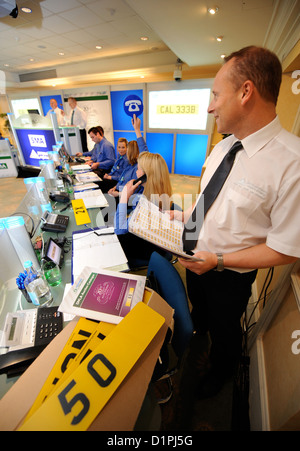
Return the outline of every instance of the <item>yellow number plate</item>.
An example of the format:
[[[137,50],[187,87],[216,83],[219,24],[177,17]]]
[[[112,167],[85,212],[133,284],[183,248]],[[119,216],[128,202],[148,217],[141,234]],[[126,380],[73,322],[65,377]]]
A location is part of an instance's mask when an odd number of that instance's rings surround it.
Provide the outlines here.
[[[77,225],[81,225],[86,224],[91,222],[91,221],[83,200],[81,199],[75,199],[77,200],[72,200],[72,205],[76,223]]]
[[[100,340],[104,339],[116,325],[107,323],[94,321],[84,318],[80,318],[71,335],[68,341],[51,371],[42,389],[26,417],[26,421],[35,412],[50,395],[65,379],[72,371],[74,371],[89,353],[93,351],[98,345]]]
[[[110,398],[163,325],[164,318],[141,301],[131,311],[109,334],[97,347],[53,393],[29,419],[18,430],[50,430],[55,431],[86,430],[106,404]]]

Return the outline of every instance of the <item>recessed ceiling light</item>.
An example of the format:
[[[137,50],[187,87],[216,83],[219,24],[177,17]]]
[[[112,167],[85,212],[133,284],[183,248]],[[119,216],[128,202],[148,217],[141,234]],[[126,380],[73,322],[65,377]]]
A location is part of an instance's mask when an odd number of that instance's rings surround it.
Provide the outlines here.
[[[32,13],[32,9],[28,7],[22,7],[21,10],[22,12],[27,13],[27,14]]]
[[[222,54],[221,57],[223,59],[227,56],[224,54]]]
[[[59,52],[60,57],[61,56],[63,56],[66,55],[62,52]]]
[[[98,45],[97,44],[96,49],[100,50],[101,48],[102,50],[102,46]]]
[[[216,39],[219,43],[220,42],[223,40],[223,36],[217,36]]]
[[[32,62],[34,61],[34,58],[30,58],[29,61]]]
[[[215,7],[209,8],[208,7],[208,12],[212,15],[216,14],[218,11],[219,9],[216,5]]]
[[[145,36],[142,36],[140,39],[144,41],[147,41],[149,38]]]
[[[9,64],[4,64],[5,67],[9,67]]]

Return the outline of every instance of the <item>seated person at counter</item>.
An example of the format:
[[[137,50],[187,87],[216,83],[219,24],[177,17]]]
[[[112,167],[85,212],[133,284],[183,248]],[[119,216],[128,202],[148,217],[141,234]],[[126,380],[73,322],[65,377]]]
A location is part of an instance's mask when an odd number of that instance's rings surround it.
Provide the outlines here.
[[[89,156],[92,158],[87,162],[91,167],[91,169],[95,172],[101,177],[103,177],[105,173],[109,173],[113,166],[115,162],[115,152],[114,147],[104,136],[104,132],[103,127],[99,126],[90,128],[88,132],[90,137],[95,144],[93,150],[84,154],[84,156]],[[77,153],[76,156],[82,156],[82,153]]]
[[[137,158],[140,152],[148,151],[148,148],[140,130],[141,122],[139,118],[133,115],[132,124],[136,134],[137,141],[131,141],[130,157],[130,161],[128,160],[128,141],[124,138],[119,138],[117,148],[117,150],[120,156],[116,161],[110,173],[104,175],[104,181],[99,183],[99,186],[103,192],[107,192],[111,189],[110,193],[115,197],[117,197],[120,190],[120,186],[124,186],[128,181],[135,177],[135,167],[137,167]],[[126,150],[124,148],[124,143],[126,143]],[[104,183],[110,180],[110,184]],[[138,148],[135,146],[137,142]],[[125,155],[126,151],[127,155]]]
[[[118,203],[120,193],[127,182],[133,179],[137,178],[136,172],[138,167],[139,148],[136,141],[130,141],[128,144],[127,157],[129,164],[123,171],[115,187],[111,188],[108,193],[116,198]],[[142,187],[140,187],[138,192],[142,192]]]
[[[137,190],[141,187],[141,181],[133,185],[134,180],[130,180],[123,189],[120,196],[120,200],[115,217],[115,232],[118,236],[120,242],[128,260],[129,267],[134,266],[133,261],[138,258],[143,259],[149,259],[153,251],[155,251],[161,254],[165,254],[164,250],[145,240],[135,235],[128,232],[128,225],[130,220],[127,216],[128,204],[132,205],[133,210],[135,208],[142,194],[136,194]],[[147,178],[146,182],[142,185],[144,189],[143,195],[149,200],[154,203],[159,202],[159,207],[165,211],[175,208],[171,200],[172,190],[167,164],[161,155],[147,152],[142,152],[138,158],[138,167],[136,173],[137,177],[140,177],[146,173]],[[167,196],[162,196],[163,193]]]
[[[99,187],[103,193],[107,192],[112,188],[117,185],[124,171],[130,164],[127,157],[128,143],[127,138],[119,138],[117,146],[117,152],[119,156],[118,157],[109,173],[104,174],[102,182],[98,182]]]
[[[136,133],[137,141],[131,141],[133,147],[130,152],[131,156],[131,164],[128,160],[128,154],[127,156],[128,166],[129,164],[138,166],[136,159],[139,153],[144,152],[148,152],[148,148],[146,142],[142,136],[140,128],[141,126],[141,122],[139,118],[134,114],[131,122]],[[112,188],[117,185],[122,177],[122,185],[124,185],[130,180],[135,177],[134,170],[127,167],[125,167],[125,163],[123,160],[124,169],[129,172],[126,174],[121,172],[121,176],[119,171],[113,172],[115,167],[119,167],[118,159],[115,164],[110,174],[105,174],[103,179],[117,180],[117,183],[115,183],[110,187]],[[124,150],[122,152],[119,150],[119,146],[120,140],[126,141],[127,148],[128,150],[128,141],[124,138],[120,138],[118,142],[118,146],[117,148],[118,152],[122,157]],[[137,150],[135,143],[137,142],[138,148]],[[120,189],[117,190],[120,191]]]

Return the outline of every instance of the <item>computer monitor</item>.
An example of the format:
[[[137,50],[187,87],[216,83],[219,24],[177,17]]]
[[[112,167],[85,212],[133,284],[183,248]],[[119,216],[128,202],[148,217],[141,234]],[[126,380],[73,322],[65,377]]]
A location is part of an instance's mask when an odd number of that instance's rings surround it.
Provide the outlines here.
[[[19,142],[24,159],[26,164],[39,167],[39,161],[42,160],[48,159],[48,151],[52,151],[52,147],[56,144],[56,142],[53,130],[29,129],[16,129],[16,131]]]
[[[28,114],[38,114],[39,116],[40,113],[38,109],[27,109]]]

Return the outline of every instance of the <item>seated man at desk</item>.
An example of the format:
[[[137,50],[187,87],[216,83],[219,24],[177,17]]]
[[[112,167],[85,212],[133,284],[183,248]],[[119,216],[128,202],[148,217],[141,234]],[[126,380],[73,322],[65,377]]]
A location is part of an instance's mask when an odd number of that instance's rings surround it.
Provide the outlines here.
[[[90,137],[95,144],[93,150],[84,154],[84,156],[89,156],[92,158],[87,162],[91,167],[91,169],[95,172],[101,177],[103,177],[105,173],[109,173],[115,162],[115,152],[114,147],[104,136],[104,129],[100,126],[90,128],[88,132]],[[82,153],[77,153],[76,156],[82,156]]]

